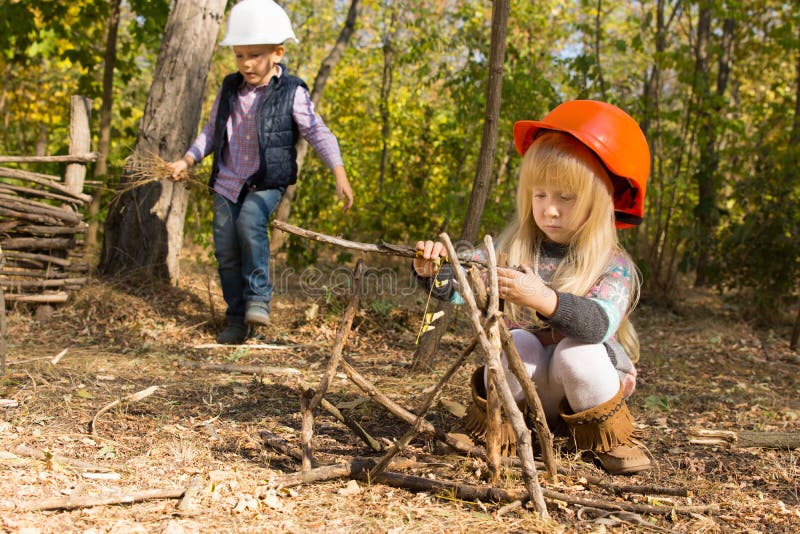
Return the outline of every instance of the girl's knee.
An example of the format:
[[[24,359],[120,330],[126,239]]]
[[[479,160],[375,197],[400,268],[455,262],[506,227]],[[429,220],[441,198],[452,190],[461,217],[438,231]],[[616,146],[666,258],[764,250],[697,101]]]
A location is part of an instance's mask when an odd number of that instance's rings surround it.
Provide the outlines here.
[[[588,344],[573,338],[564,338],[555,348],[550,364],[550,372],[551,378],[561,383],[578,379],[590,381],[599,375],[616,375],[616,372],[608,356],[605,346],[601,344]]]

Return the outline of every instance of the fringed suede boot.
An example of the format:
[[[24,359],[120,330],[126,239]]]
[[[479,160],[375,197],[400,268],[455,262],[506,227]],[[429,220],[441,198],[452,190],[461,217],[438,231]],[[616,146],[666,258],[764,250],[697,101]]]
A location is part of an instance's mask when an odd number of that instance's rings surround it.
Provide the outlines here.
[[[470,381],[472,396],[472,400],[467,409],[466,413],[461,421],[461,426],[476,442],[485,443],[485,438],[488,421],[486,391],[484,379],[484,365],[474,371]],[[516,438],[513,428],[508,420],[503,416],[501,422],[501,453],[505,456],[516,456]]]
[[[593,451],[606,471],[611,474],[631,474],[651,469],[651,462],[640,443],[633,437],[634,429],[633,420],[623,396],[623,391],[621,387],[617,394],[611,399],[597,406],[575,414],[562,414],[561,416],[567,424],[577,449]]]

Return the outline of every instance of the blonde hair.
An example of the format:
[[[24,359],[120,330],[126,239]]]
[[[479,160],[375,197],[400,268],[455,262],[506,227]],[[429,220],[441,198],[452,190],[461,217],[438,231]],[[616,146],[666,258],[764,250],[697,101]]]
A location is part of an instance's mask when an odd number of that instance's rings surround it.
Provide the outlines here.
[[[605,168],[598,158],[578,140],[568,134],[548,131],[538,137],[523,156],[516,199],[516,215],[498,239],[498,254],[504,254],[510,266],[537,265],[540,248],[546,236],[534,221],[532,209],[532,190],[537,187],[553,188],[576,195],[575,215],[580,220],[584,219],[569,242],[566,256],[553,275],[550,285],[554,290],[586,296],[606,270],[613,257],[619,255],[630,258],[620,245],[614,223],[614,211],[611,190],[611,181]],[[632,274],[631,304],[616,334],[618,340],[635,363],[639,357],[638,337],[628,317],[638,301],[639,285],[638,273],[634,267]],[[518,306],[507,304],[506,311],[514,321],[522,319],[522,311]],[[544,326],[534,315],[533,320],[538,326]]]

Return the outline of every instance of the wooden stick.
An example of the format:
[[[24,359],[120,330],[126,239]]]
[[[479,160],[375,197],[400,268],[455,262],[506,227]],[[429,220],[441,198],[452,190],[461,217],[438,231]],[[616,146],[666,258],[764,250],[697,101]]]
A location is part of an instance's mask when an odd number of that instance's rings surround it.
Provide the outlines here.
[[[92,200],[92,196],[82,193],[73,194],[71,190],[64,185],[58,182],[58,178],[48,175],[4,167],[0,167],[0,177],[5,177],[24,180],[38,184],[59,192],[68,196],[73,197],[78,201],[88,204]]]
[[[69,203],[76,203],[76,198],[70,196],[54,193],[44,190],[9,184],[0,181],[0,191],[7,194],[15,194],[20,193],[31,196],[63,201]]]
[[[369,434],[366,431],[358,422],[349,417],[344,415],[337,407],[324,398],[320,401],[320,406],[340,422],[348,427],[372,449],[376,452],[382,452],[384,448],[378,441]]]
[[[60,509],[65,510],[113,504],[128,504],[150,500],[161,499],[179,499],[186,493],[186,488],[173,487],[171,488],[155,489],[127,492],[117,491],[108,495],[94,496],[73,496],[44,499],[36,502],[24,504],[20,507],[22,511],[55,510]]]
[[[89,163],[97,160],[99,152],[86,152],[86,153],[66,155],[48,156],[0,156],[0,163]]]
[[[197,512],[198,508],[198,498],[201,491],[205,488],[206,484],[202,477],[195,477],[186,489],[177,507],[178,511],[182,514],[193,514]]]
[[[10,209],[22,212],[44,215],[54,217],[69,224],[78,224],[82,219],[83,215],[70,209],[64,209],[41,202],[7,194],[0,193],[0,205]]]
[[[5,251],[6,259],[16,259],[40,261],[57,265],[67,268],[72,266],[72,261],[67,258],[61,258],[56,256],[34,253],[27,253],[12,251]]]
[[[517,451],[522,463],[522,470],[523,480],[533,501],[535,509],[544,520],[550,517],[539,484],[533,456],[531,434],[525,423],[524,418],[515,401],[506,380],[500,378],[496,384],[501,396],[505,412],[515,432],[517,440]],[[450,261],[459,281],[462,296],[469,307],[472,324],[487,357],[486,363],[499,377],[503,376],[502,366],[500,358],[500,341],[496,326],[489,332],[493,334],[491,341],[482,327],[480,313],[475,302],[474,297],[458,258],[454,247],[447,233],[442,233],[439,237],[447,249]],[[495,278],[492,287],[496,287],[496,259],[491,238],[487,235],[486,243],[487,253],[490,263],[490,276]],[[498,293],[495,289],[495,298]]]
[[[10,277],[31,277],[36,278],[59,279],[68,278],[70,275],[66,273],[49,269],[36,269],[14,268],[4,268],[0,270],[0,275],[4,275]]]
[[[375,464],[375,460],[371,458],[364,458],[356,457],[348,462],[318,467],[306,472],[300,471],[273,478],[269,480],[269,486],[273,488],[287,488],[309,483],[325,481],[341,478],[354,478],[357,474],[369,471]],[[395,468],[404,468],[419,465],[419,463],[415,461],[403,458],[399,458],[394,460],[391,465]]]
[[[6,371],[7,335],[6,312],[4,289],[0,286],[0,376],[4,376]],[[5,255],[1,246],[0,247],[0,270],[3,270],[5,266]]]
[[[15,454],[22,456],[28,457],[43,461],[54,461],[62,465],[75,469],[96,472],[114,472],[110,468],[55,454],[46,452],[23,445],[18,445],[15,449]]]
[[[694,429],[690,431],[689,441],[694,444],[709,445],[731,445],[744,448],[793,449],[800,448],[800,432],[772,432],[736,431]]]
[[[102,408],[96,413],[90,422],[88,428],[90,433],[94,436],[97,426],[97,422],[102,414],[114,407],[124,402],[137,402],[150,396],[158,390],[159,386],[152,386],[145,389],[128,395],[122,398],[113,401]]]
[[[501,445],[500,441],[502,420],[501,409],[501,394],[498,390],[500,381],[505,382],[505,376],[501,366],[499,372],[496,366],[489,365],[487,360],[487,382],[486,387],[487,399],[487,430],[485,438],[488,466],[490,474],[490,484],[495,485],[500,478],[501,458]],[[486,292],[486,315],[493,316],[499,314],[499,294],[496,265],[496,261],[490,256],[489,280],[490,284]],[[490,328],[484,328],[486,336],[499,359],[502,348],[497,322]],[[490,241],[484,243],[486,247],[492,246],[489,236],[485,236]],[[493,358],[486,352],[487,359]],[[478,303],[473,299],[477,307]],[[480,313],[480,308],[476,309]]]
[[[11,288],[36,288],[59,287],[67,285],[76,285],[78,286],[85,285],[88,279],[86,278],[59,278],[61,279],[38,280],[28,280],[24,281],[20,280],[0,280],[0,287]]]
[[[358,308],[358,304],[362,291],[361,282],[365,264],[362,260],[358,260],[353,273],[353,284],[350,299],[339,327],[332,351],[324,373],[315,392],[311,390],[306,390],[302,399],[308,398],[307,404],[303,403],[301,431],[301,447],[303,451],[303,460],[302,469],[305,471],[309,470],[311,465],[309,460],[312,454],[312,447],[311,442],[313,435],[313,412],[320,403],[335,375],[338,368],[342,353],[345,344]]]
[[[64,292],[59,292],[55,293],[51,293],[38,295],[31,294],[31,295],[12,293],[5,293],[5,299],[7,301],[35,303],[66,303],[69,297],[69,294]]]
[[[84,233],[88,229],[88,225],[82,221],[81,223],[73,226],[55,226],[33,225],[29,225],[17,226],[14,230],[17,232],[22,232],[45,235],[54,235],[69,234]]]
[[[219,364],[181,360],[177,363],[181,366],[196,369],[203,369],[223,372],[247,374],[287,376],[303,374],[300,370],[289,367],[241,365]],[[256,347],[256,345],[239,345],[242,347]],[[225,347],[236,347],[227,344]]]
[[[271,226],[277,229],[311,240],[341,247],[357,251],[412,258],[416,257],[416,249],[405,245],[399,245],[383,243],[377,245],[364,243],[338,238],[304,229],[278,220],[273,220]],[[482,261],[471,260],[463,260],[463,263],[486,266]]]
[[[62,250],[74,248],[76,243],[75,239],[69,238],[52,238],[32,237],[20,238],[10,238],[2,240],[1,244],[8,250],[14,250],[31,249],[38,250],[42,249],[51,250]]]
[[[553,444],[553,436],[549,429],[543,407],[535,385],[526,371],[523,363],[514,343],[506,322],[500,321],[500,336],[510,369],[521,385],[527,406],[531,409],[543,460],[550,478],[555,481],[557,469]]]
[[[268,430],[262,430],[258,432],[264,444],[283,453],[300,462],[303,460],[303,454],[299,451],[287,441],[281,437]]]

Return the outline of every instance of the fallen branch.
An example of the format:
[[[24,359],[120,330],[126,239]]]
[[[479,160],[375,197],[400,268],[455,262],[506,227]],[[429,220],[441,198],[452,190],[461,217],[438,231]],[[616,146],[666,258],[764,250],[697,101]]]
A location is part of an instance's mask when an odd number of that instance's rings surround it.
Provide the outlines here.
[[[406,245],[398,245],[385,243],[377,244],[370,244],[343,239],[315,232],[305,229],[277,220],[273,220],[271,226],[279,230],[284,231],[311,240],[341,247],[357,251],[410,258],[416,257],[416,249]],[[478,265],[486,267],[484,263],[480,261],[469,259],[463,259],[462,263]]]
[[[96,161],[99,156],[99,152],[87,152],[89,153],[51,156],[0,156],[0,163],[87,163]]]
[[[196,369],[203,369],[230,373],[253,374],[264,374],[281,376],[296,375],[303,374],[300,370],[294,368],[288,367],[260,366],[219,364],[182,360],[177,363],[181,366]],[[241,345],[244,347],[251,347],[248,345]],[[228,345],[225,347],[232,347]]]
[[[114,407],[124,402],[136,402],[148,397],[157,391],[160,386],[152,386],[145,389],[126,396],[120,399],[118,399],[108,404],[99,410],[90,421],[88,429],[90,434],[94,435],[96,430],[97,422],[102,414]]]
[[[244,348],[254,350],[288,350],[302,348],[310,345],[290,345],[268,344],[243,344],[237,345],[213,343],[202,344],[194,345],[192,348],[200,350],[205,349],[220,349],[218,348],[231,349]]]
[[[44,186],[80,201],[86,204],[90,203],[92,199],[91,195],[80,193],[74,193],[68,187],[57,181],[58,177],[37,173],[4,167],[0,167],[0,177],[5,177],[26,180]]]
[[[269,485],[273,488],[287,488],[309,483],[319,482],[343,478],[355,478],[373,468],[376,464],[374,459],[357,457],[348,462],[318,467],[305,472],[300,471],[269,479]],[[422,465],[418,462],[404,458],[394,458],[390,466],[398,470]]]
[[[800,447],[800,432],[767,432],[710,430],[696,429],[690,431],[689,442],[693,444],[706,445],[729,445],[744,448],[796,449]]]
[[[174,487],[172,488],[155,489],[127,492],[117,491],[111,494],[96,496],[74,496],[51,498],[31,503],[23,504],[20,507],[22,511],[55,510],[59,509],[64,510],[116,504],[128,504],[150,500],[161,499],[179,499],[186,493],[186,488]]]
[[[365,263],[359,259],[353,272],[353,282],[350,299],[341,321],[326,369],[315,391],[307,388],[301,399],[301,448],[303,452],[302,471],[310,470],[313,453],[311,441],[313,436],[313,412],[320,403],[336,373],[346,341],[354,320],[362,290],[361,282]]]
[[[303,456],[299,450],[281,437],[268,430],[262,430],[258,432],[264,444],[300,462],[303,460]]]
[[[177,507],[179,512],[183,514],[193,514],[197,512],[199,496],[201,491],[205,488],[206,483],[202,477],[197,477],[192,480],[190,484],[186,489]]]
[[[106,467],[93,464],[79,460],[39,450],[23,445],[18,445],[14,452],[19,456],[23,456],[47,462],[52,461],[65,466],[79,470],[98,472],[113,472],[113,470]]]

